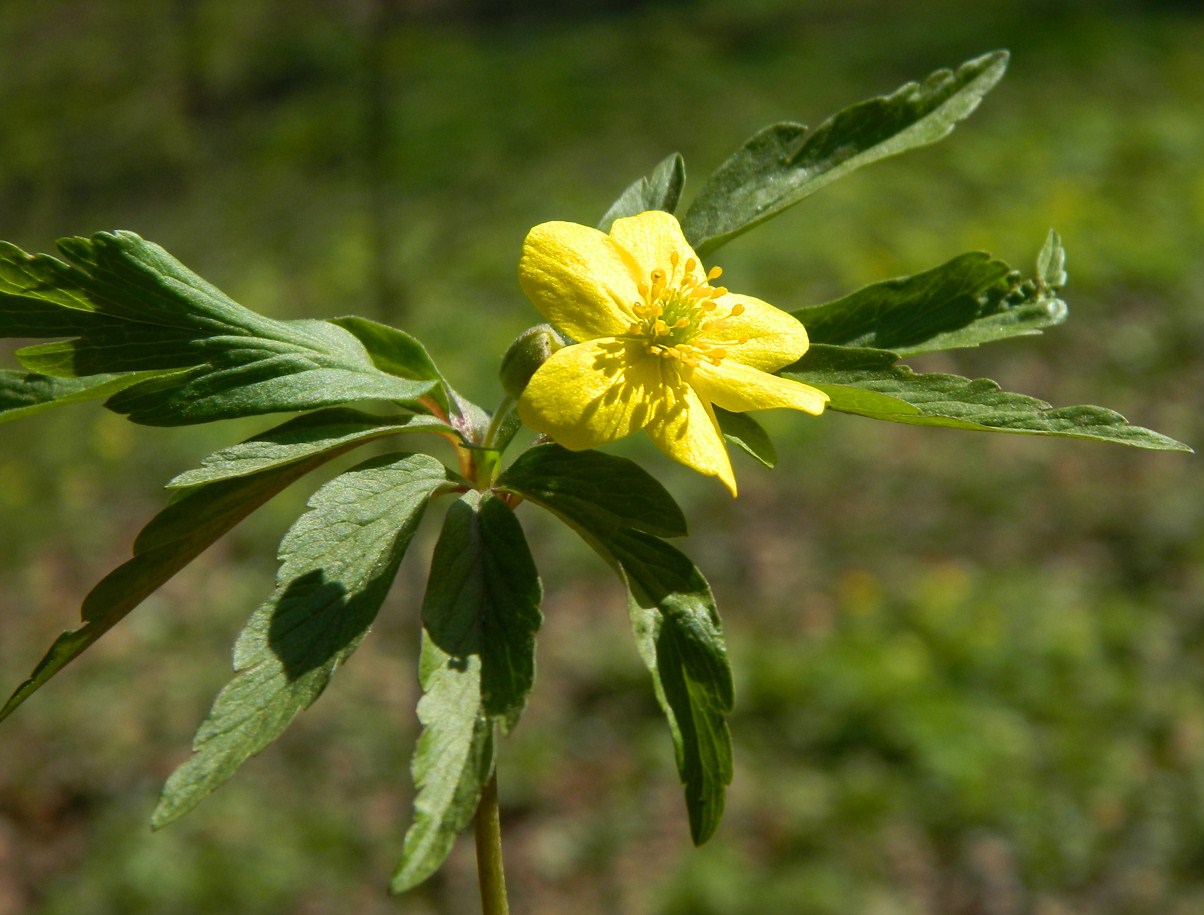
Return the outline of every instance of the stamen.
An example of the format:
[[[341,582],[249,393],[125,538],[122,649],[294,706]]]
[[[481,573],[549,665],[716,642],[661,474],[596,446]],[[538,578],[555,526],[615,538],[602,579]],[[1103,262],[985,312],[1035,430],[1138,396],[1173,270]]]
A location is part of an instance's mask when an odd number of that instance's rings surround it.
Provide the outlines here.
[[[658,268],[652,271],[651,275],[653,297],[659,296],[660,291],[664,286],[666,278],[665,272]]]
[[[721,267],[717,265],[714,265],[707,274],[707,280],[710,281],[718,278],[722,275],[723,271]]]
[[[741,303],[736,303],[732,308],[730,312],[730,316],[734,317],[743,314],[745,310],[745,306]]]

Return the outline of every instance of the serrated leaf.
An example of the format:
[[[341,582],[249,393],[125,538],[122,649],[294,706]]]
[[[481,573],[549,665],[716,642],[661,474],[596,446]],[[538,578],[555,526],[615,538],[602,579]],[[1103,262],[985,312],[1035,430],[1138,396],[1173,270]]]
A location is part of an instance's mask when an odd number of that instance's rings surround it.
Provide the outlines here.
[[[1068,277],[1065,268],[1065,252],[1060,238],[1056,232],[1051,229],[1037,259],[1037,275],[1041,282],[1052,289],[1060,289],[1068,283]]]
[[[536,569],[514,511],[495,495],[469,491],[449,510],[433,559],[422,612],[424,627],[434,644],[457,663],[466,663],[469,656],[481,656],[481,712],[499,721],[506,732],[516,724],[534,680],[534,638],[542,619],[539,610],[541,587]]]
[[[862,102],[834,115],[808,136],[804,124],[786,123],[771,126],[756,134],[708,179],[683,219],[683,231],[696,251],[704,256],[740,234],[788,208],[838,178],[868,163],[940,140],[976,108],[984,95],[998,82],[1006,69],[1008,53],[999,50],[964,63],[956,72],[941,69],[921,83],[908,83],[891,95]]]
[[[202,459],[201,466],[177,476],[166,485],[170,488],[180,488],[249,475],[302,460],[332,450],[341,450],[391,435],[413,433],[432,433],[460,437],[451,426],[430,416],[416,415],[393,417],[376,416],[347,408],[333,408],[304,415],[238,444],[217,451]]]
[[[497,481],[497,488],[518,494],[573,520],[589,530],[619,527],[628,527],[665,537],[686,536],[686,522],[681,510],[666,489],[640,466],[631,461],[592,450],[573,452],[555,444],[534,446],[522,453]]]
[[[801,360],[779,374],[815,386],[829,395],[828,409],[900,423],[984,431],[1057,436],[1117,443],[1154,450],[1190,451],[1190,447],[1151,430],[1129,424],[1122,415],[1102,407],[1085,405],[1056,408],[1034,397],[1002,391],[994,381],[943,374],[919,374],[897,363],[897,354],[885,351],[816,345]]]
[[[740,448],[766,467],[773,468],[777,461],[777,453],[772,441],[762,426],[746,413],[736,413],[712,406],[721,431],[726,439]]]
[[[670,727],[694,842],[701,845],[712,835],[722,815],[726,786],[732,778],[731,742],[726,720],[735,698],[717,610],[707,581],[689,559],[660,538],[623,524],[620,516],[598,510],[608,502],[605,488],[583,491],[555,483],[567,478],[551,474],[531,474],[538,484],[512,489],[553,512],[575,530],[620,574],[628,588],[631,618],[640,654],[651,674],[655,690]],[[589,452],[564,452],[574,458],[592,455],[616,459]],[[611,488],[610,499],[622,498],[622,488]],[[503,474],[499,487],[513,486]],[[562,456],[550,451],[548,457],[558,461]]]
[[[170,776],[151,820],[156,829],[181,817],[226,780],[250,757],[269,745],[295,717],[321,694],[334,672],[355,650],[374,620],[431,496],[448,483],[444,466],[427,455],[395,454],[374,458],[338,476],[319,489],[309,501],[309,507],[285,536],[280,549],[281,564],[274,593],[253,615],[237,640],[234,655],[235,677],[220,693],[194,740],[194,754]]]
[[[53,408],[109,396],[156,373],[133,373],[96,375],[83,378],[61,378],[0,369],[0,423],[11,421]]]
[[[409,405],[436,386],[434,381],[402,378],[378,369],[362,343],[349,331],[323,321],[274,321],[240,306],[171,257],[167,252],[127,231],[60,240],[60,249],[74,263],[68,264],[46,255],[30,256],[10,245],[0,249],[0,308],[9,313],[7,333],[37,336],[80,335],[73,339],[28,346],[17,355],[29,371],[62,377],[172,369],[185,371],[141,381],[111,398],[106,405],[138,422],[160,425],[195,423],[246,415],[304,410],[363,400],[389,400]],[[56,306],[62,314],[57,318],[45,306]]]
[[[416,747],[411,769],[417,792],[414,804],[414,821],[405,837],[401,858],[391,878],[390,892],[402,893],[422,883],[437,870],[448,857],[457,835],[471,823],[479,801],[481,790],[493,771],[495,751],[494,723],[480,712],[480,657],[473,657],[466,666],[452,664],[448,655],[436,647],[424,633],[420,663],[420,677],[423,694],[416,711],[423,730]]]
[[[925,272],[872,284],[838,300],[791,313],[805,325],[812,343],[884,349],[905,355],[973,346],[1014,336],[1036,334],[1065,320],[1068,310],[1049,285],[1035,280],[1021,282],[1019,273],[984,252],[970,252]]]
[[[135,541],[133,558],[106,576],[85,598],[82,608],[83,627],[61,633],[27,680],[18,687],[0,711],[1,722],[22,703],[150,595],[240,521],[294,481],[340,453],[341,449],[246,477],[199,486],[184,493],[149,522]]]
[[[674,153],[660,162],[650,174],[632,183],[611,206],[598,225],[599,231],[608,232],[616,219],[633,216],[649,210],[661,210],[671,213],[675,213],[685,182],[685,165],[680,153]]]
[[[689,559],[664,541],[637,531],[609,531],[602,534],[590,531],[595,546],[621,573],[628,587],[631,619],[640,653],[653,678],[654,687],[671,730],[694,843],[700,846],[712,836],[723,814],[726,788],[733,776],[732,743],[726,720],[734,705],[734,690],[719,618],[708,583]]]
[[[390,886],[393,892],[402,892],[420,883],[442,864],[456,837],[471,821],[482,789],[493,769],[493,734],[496,724],[508,732],[517,722],[533,684],[535,636],[540,624],[541,583],[513,511],[497,496],[472,491],[465,494],[449,511],[434,552],[423,608],[424,635],[420,674],[423,697],[417,709],[423,730],[411,765],[417,791],[414,821],[405,839],[402,856]]]

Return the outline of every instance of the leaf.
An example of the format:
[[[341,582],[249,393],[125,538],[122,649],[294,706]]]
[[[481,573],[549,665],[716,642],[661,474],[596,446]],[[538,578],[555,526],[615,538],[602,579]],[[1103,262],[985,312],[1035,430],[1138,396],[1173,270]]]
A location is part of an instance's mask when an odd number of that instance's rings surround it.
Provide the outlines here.
[[[726,719],[734,707],[734,689],[720,622],[710,589],[700,571],[681,553],[660,539],[637,531],[610,531],[599,537],[593,531],[595,548],[620,570],[628,588],[631,619],[640,654],[652,675],[657,696],[670,727],[694,843],[701,846],[712,836],[722,817],[726,788],[733,776],[732,745]]]
[[[353,334],[364,346],[375,366],[380,370],[406,379],[437,382],[438,386],[432,389],[431,394],[445,411],[449,406],[450,386],[436,365],[423,344],[415,337],[391,326],[357,316],[347,316],[332,319],[331,323],[341,327]]]
[[[308,472],[347,449],[341,449],[245,477],[199,486],[187,491],[152,519],[134,541],[134,557],[106,576],[85,598],[82,609],[83,626],[60,634],[28,679],[15,690],[0,712],[0,722],[9,716],[16,708],[150,595],[255,509]]]
[[[80,379],[67,379],[0,369],[0,424],[56,407],[109,396],[156,373],[126,373],[95,375]]]
[[[515,493],[551,509],[590,530],[627,527],[666,537],[683,536],[687,533],[684,516],[672,497],[659,482],[634,462],[592,450],[573,452],[555,444],[534,446],[522,453],[497,481],[497,488]]]
[[[244,337],[215,337],[205,340],[201,348],[208,356],[207,362],[188,377],[150,380],[118,393],[105,406],[139,423],[151,425],[185,425],[266,413],[302,411],[360,401],[379,400],[411,405],[432,389],[432,383],[408,381],[379,372],[364,355],[348,356],[337,352],[351,336],[333,325],[314,321],[306,342],[299,336],[288,342],[250,340]]]
[[[1122,415],[1098,406],[1075,406],[1056,408],[1033,397],[1002,391],[994,381],[983,379],[973,380],[948,374],[919,374],[897,363],[897,354],[885,351],[816,345],[799,361],[779,374],[810,384],[830,395],[829,409],[900,423],[984,431],[1058,436],[1116,443],[1155,450],[1190,451],[1190,447],[1153,431],[1129,424]]]
[[[623,460],[591,451],[570,452],[555,446],[541,446],[523,454],[498,480],[498,486],[520,494],[553,512],[575,530],[621,575],[629,591],[631,617],[640,653],[651,673],[657,695],[670,726],[695,844],[706,842],[722,816],[725,788],[732,778],[731,742],[725,719],[734,703],[733,687],[717,610],[706,580],[687,557],[657,537],[624,523],[629,514],[639,519],[661,517],[658,511],[639,513],[622,504],[630,495],[622,474],[607,478],[606,463]],[[519,467],[524,457],[539,449],[548,449],[525,467]],[[584,473],[597,458],[601,472]]]
[[[159,248],[128,231],[60,240],[60,248],[72,264],[43,255],[31,256],[10,245],[0,248],[0,305],[8,317],[0,320],[0,329],[9,335],[79,336],[24,348],[17,355],[29,371],[63,378],[137,371],[184,370],[140,381],[110,398],[106,405],[138,422],[156,425],[176,425],[266,413],[305,410],[363,400],[390,400],[409,405],[435,387],[434,381],[401,378],[378,369],[362,343],[349,331],[323,321],[274,321],[238,305]]]
[[[982,98],[1002,77],[1008,61],[1007,51],[996,51],[967,62],[955,72],[940,69],[921,83],[908,83],[891,95],[862,102],[836,114],[808,136],[806,126],[787,122],[766,128],[748,140],[705,183],[683,219],[684,235],[702,257],[736,236],[792,206],[829,183],[868,163],[940,140],[977,107]]]
[[[451,507],[436,549],[423,606],[423,624],[434,645],[460,665],[473,655],[481,658],[481,712],[498,720],[507,733],[517,722],[534,681],[534,638],[542,619],[539,610],[542,587],[515,513],[498,497],[470,491]]]
[[[1067,284],[1068,278],[1065,268],[1065,252],[1060,238],[1056,232],[1051,229],[1040,253],[1037,260],[1037,272],[1039,280],[1051,289],[1060,289]]]
[[[598,225],[599,230],[608,233],[615,219],[633,216],[649,210],[661,210],[671,213],[675,212],[685,183],[685,165],[680,153],[674,153],[659,163],[650,174],[632,183],[612,205]]]
[[[497,496],[468,491],[449,511],[434,554],[423,607],[424,634],[420,673],[423,696],[417,709],[423,729],[411,768],[417,790],[415,819],[405,839],[402,856],[390,886],[393,892],[403,892],[424,880],[444,862],[457,834],[470,823],[483,786],[492,772],[495,724],[509,732],[517,722],[533,684],[535,636],[541,622],[539,578],[514,512]]]
[[[219,450],[202,459],[201,466],[177,476],[166,485],[170,488],[181,488],[258,473],[266,469],[285,465],[336,449],[340,451],[384,437],[404,433],[439,433],[459,437],[450,425],[428,416],[381,417],[345,408],[336,408],[303,415],[241,443]]]
[[[981,251],[961,255],[927,272],[872,284],[836,301],[792,312],[805,326],[812,343],[884,349],[907,354],[973,346],[1014,336],[1040,333],[1045,328],[1063,322],[1068,311],[1051,286],[1036,279],[1021,283],[1019,273]]]
[[[195,753],[169,777],[152,819],[157,829],[181,817],[232,775],[246,759],[262,750],[322,693],[335,670],[353,653],[375,618],[431,496],[449,483],[443,465],[427,455],[393,454],[370,459],[327,483],[311,497],[308,508],[282,540],[276,590],[255,612],[237,640],[234,653],[235,677],[220,693],[193,741]]]
[[[396,328],[358,316],[346,316],[332,319],[331,323],[340,326],[354,335],[365,347],[375,366],[381,370],[400,377],[415,380],[446,381],[421,342],[412,336]]]
[[[494,724],[480,712],[480,658],[474,656],[466,666],[456,666],[424,633],[420,661],[420,679],[423,695],[416,710],[423,730],[416,747],[411,769],[416,790],[414,821],[406,835],[401,858],[391,878],[390,892],[402,893],[422,883],[440,867],[450,852],[456,836],[469,825],[478,806],[481,790],[493,771],[495,748]]]
[[[773,468],[777,461],[776,448],[763,427],[747,414],[727,411],[717,407],[712,407],[724,437],[730,442],[736,445],[766,467]]]

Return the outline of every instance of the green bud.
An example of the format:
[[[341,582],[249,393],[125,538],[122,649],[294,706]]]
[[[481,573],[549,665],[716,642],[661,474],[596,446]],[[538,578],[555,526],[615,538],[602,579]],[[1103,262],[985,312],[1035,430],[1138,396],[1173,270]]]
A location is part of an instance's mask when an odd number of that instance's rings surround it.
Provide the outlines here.
[[[554,353],[565,345],[564,339],[547,323],[528,328],[514,340],[502,358],[500,372],[501,381],[506,394],[517,399],[522,393],[537,369]]]

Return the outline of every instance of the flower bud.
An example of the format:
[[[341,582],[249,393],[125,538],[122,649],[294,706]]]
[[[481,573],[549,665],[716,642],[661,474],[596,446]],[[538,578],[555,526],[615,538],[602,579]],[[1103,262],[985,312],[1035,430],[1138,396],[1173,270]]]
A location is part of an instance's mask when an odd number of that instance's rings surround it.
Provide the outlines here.
[[[528,328],[514,340],[502,358],[500,372],[501,381],[506,394],[517,399],[522,393],[538,368],[554,353],[565,346],[563,338],[547,323]]]

